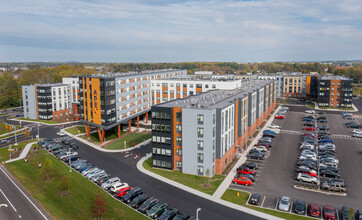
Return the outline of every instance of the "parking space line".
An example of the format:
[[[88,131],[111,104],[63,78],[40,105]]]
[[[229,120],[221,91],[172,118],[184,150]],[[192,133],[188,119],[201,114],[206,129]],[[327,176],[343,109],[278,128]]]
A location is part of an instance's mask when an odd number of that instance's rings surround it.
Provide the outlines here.
[[[339,218],[338,209],[335,209],[336,211],[337,220],[339,220]]]
[[[290,211],[288,212],[292,213],[293,201],[291,202]]]
[[[264,196],[261,206],[262,207],[263,207],[265,199],[266,199],[266,196]]]
[[[275,206],[275,210],[277,210],[277,207],[279,202],[279,198],[278,198]]]
[[[0,188],[0,191],[3,195],[4,197],[9,203],[14,210],[16,212],[17,212],[16,208],[15,208],[8,198],[6,196]]]

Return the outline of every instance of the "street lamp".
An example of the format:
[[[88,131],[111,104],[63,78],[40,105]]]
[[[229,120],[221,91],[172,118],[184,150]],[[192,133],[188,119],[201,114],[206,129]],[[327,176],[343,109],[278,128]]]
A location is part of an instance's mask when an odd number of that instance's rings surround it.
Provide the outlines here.
[[[20,130],[22,128],[21,125],[21,121],[19,121],[20,125]]]
[[[196,212],[196,220],[199,220],[198,214],[200,210],[201,212],[201,208],[198,208]]]

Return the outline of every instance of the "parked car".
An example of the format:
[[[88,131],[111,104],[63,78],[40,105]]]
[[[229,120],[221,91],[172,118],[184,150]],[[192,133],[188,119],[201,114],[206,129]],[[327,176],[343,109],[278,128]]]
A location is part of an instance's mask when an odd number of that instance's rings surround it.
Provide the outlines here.
[[[253,153],[248,153],[247,156],[247,158],[251,159],[255,159],[259,160],[263,159],[264,155],[263,156],[262,152],[251,152]]]
[[[323,207],[323,218],[327,220],[335,220],[336,218],[336,213],[335,209],[331,206],[327,206],[329,205]]]
[[[263,137],[270,137],[275,138],[276,136],[276,135],[272,133],[266,132],[267,133],[263,133]]]
[[[249,186],[252,185],[252,181],[249,179],[243,176],[239,177],[235,177],[232,182],[232,183],[236,184]]]
[[[279,202],[278,209],[282,211],[289,211],[289,210],[291,206],[291,198],[287,196],[283,196],[280,200]]]
[[[122,183],[123,182],[119,182],[115,184],[114,184],[110,187],[110,191],[114,193],[115,193],[123,188],[129,187],[129,186],[128,184],[124,182]]]
[[[91,181],[96,182],[99,180],[97,179],[101,179],[106,177],[109,175],[105,172],[101,172],[103,173],[98,173],[98,174],[91,177]]]
[[[70,143],[70,139],[63,139],[62,142],[64,144],[69,145]]]
[[[162,214],[166,209],[168,205],[167,203],[160,201],[158,203],[154,205],[151,209],[148,210],[147,215],[149,217],[155,219],[159,216],[162,215]]]
[[[327,120],[325,119],[320,119],[316,121],[319,123],[327,123]]]
[[[351,132],[358,134],[362,134],[362,130],[358,129],[355,129]]]
[[[184,213],[180,213],[176,215],[172,220],[188,220],[190,217],[188,214]]]
[[[98,178],[96,181],[96,184],[100,186],[105,182],[110,179],[113,178],[108,175],[107,176]]]
[[[148,210],[157,203],[159,202],[159,200],[153,197],[150,197],[139,206],[138,211],[140,211],[140,212],[145,214],[145,212],[146,214]]]
[[[314,121],[313,118],[308,118],[310,117],[306,118],[303,118],[303,121],[308,122],[313,122]]]
[[[349,120],[353,120],[355,118],[353,116],[347,115],[349,116],[345,116],[342,118]]]
[[[269,150],[272,146],[273,145],[269,142],[257,141],[259,142],[254,145],[255,146],[264,146],[268,148]]]
[[[76,143],[72,142],[71,144],[70,142],[70,148],[74,149],[78,149],[78,145]]]
[[[264,152],[268,151],[267,147],[263,146],[254,146],[253,150],[254,149],[259,150],[259,151]]]
[[[128,204],[133,208],[138,209],[139,206],[148,199],[148,196],[145,194],[141,194],[137,196]]]
[[[246,177],[246,178],[251,180],[253,183],[255,180],[255,176],[251,174],[247,174],[237,173],[235,177],[238,177],[236,178],[241,177]]]
[[[362,125],[355,123],[347,125],[347,127],[352,128],[358,128],[356,129],[362,128]]]
[[[59,158],[57,159],[61,159],[62,161],[63,158],[68,157],[74,155],[78,155],[78,152],[74,152],[64,151],[63,152],[56,156]]]
[[[329,126],[327,125],[320,125],[322,126],[318,126],[318,130],[327,130],[328,131],[329,130]]]
[[[135,198],[139,195],[143,193],[143,190],[139,187],[134,187],[134,188],[121,197],[121,200],[128,204]]]
[[[317,142],[321,143],[334,143],[333,140],[333,139],[328,138],[326,139],[322,139]]]
[[[261,195],[259,194],[252,194],[249,199],[249,202],[248,203],[252,205],[259,205],[261,200]]]
[[[339,172],[338,168],[331,166],[325,166],[323,167],[324,166],[320,167],[320,172],[322,172],[324,170],[330,170],[334,172],[334,173],[338,173]]]
[[[316,177],[313,177],[307,174],[302,173],[298,173],[297,178],[298,181],[301,181],[311,183],[316,184],[318,180],[317,179]]]
[[[243,167],[256,170],[257,168],[258,170],[258,164],[253,162],[247,162],[249,163],[245,163],[241,166]]]
[[[305,113],[311,114],[315,114],[315,111],[313,110],[306,110]]]
[[[117,196],[121,198],[121,197],[127,193],[135,187],[123,187],[125,188],[121,188],[121,189],[117,191]]]
[[[101,188],[106,189],[104,190],[108,190],[112,185],[113,184],[121,181],[120,180],[118,177],[114,177],[104,182],[101,186]]]
[[[276,135],[276,132],[271,130],[264,130],[263,133],[270,133]]]
[[[315,128],[313,127],[304,127],[303,130],[314,131],[315,131]]]
[[[286,117],[283,115],[277,115],[276,114],[275,119],[284,119]]]
[[[352,136],[352,137],[361,138],[362,138],[362,134],[354,133]]]
[[[343,206],[340,212],[341,218],[339,219],[346,220],[350,220],[351,218],[349,217],[350,213],[349,214],[350,209],[351,208],[347,206]]]
[[[321,189],[325,190],[334,191],[342,192],[346,192],[346,188],[344,183],[342,182],[338,182],[327,180],[323,182],[321,186]]]
[[[309,215],[313,217],[319,218],[321,214],[320,211],[320,206],[316,204],[312,203],[309,206]]]
[[[297,173],[300,173],[308,175],[312,177],[317,177],[317,173],[314,171],[308,168],[307,169],[303,168],[298,168],[297,171]]]
[[[275,124],[271,124],[270,123],[269,128],[275,129],[279,129],[280,127],[280,126]]]
[[[317,114],[326,114],[326,112],[324,111],[318,111]]]
[[[314,127],[314,124],[310,123],[311,122],[307,122],[303,124],[303,126],[310,127]]]
[[[61,136],[65,136],[66,134],[64,132],[60,131],[56,133],[58,134],[56,135]]]
[[[317,136],[317,135],[311,132],[306,132],[308,133],[304,133],[303,136],[310,136],[314,138],[318,137]]]
[[[318,120],[324,120],[328,119],[324,116],[321,116],[316,119]]]
[[[170,220],[172,219],[178,214],[179,210],[180,209],[174,208],[171,208],[167,209],[163,212],[161,216],[156,219],[158,220]]]
[[[362,209],[358,209],[356,212],[354,218],[355,216],[355,220],[362,220]]]
[[[314,115],[307,115],[303,118],[312,118],[313,119],[317,117]]]
[[[75,161],[81,158],[77,155],[72,155],[69,157],[64,157],[62,160],[63,162],[68,163],[70,159],[70,161]]]
[[[297,214],[301,215],[305,215],[306,210],[306,206],[305,202],[301,200],[297,200],[295,203],[294,213],[295,212]]]
[[[332,171],[332,170],[325,169],[320,171],[320,175],[324,177],[339,178],[340,176],[339,174]]]

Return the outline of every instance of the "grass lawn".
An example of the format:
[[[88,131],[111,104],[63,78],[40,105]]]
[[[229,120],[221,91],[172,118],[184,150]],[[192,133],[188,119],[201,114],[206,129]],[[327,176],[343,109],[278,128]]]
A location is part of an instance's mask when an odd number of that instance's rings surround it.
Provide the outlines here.
[[[214,193],[225,177],[226,176],[220,175],[214,175],[214,177],[210,179],[210,187],[205,187],[204,184],[208,182],[207,177],[197,176],[195,175],[185,174],[179,171],[169,171],[160,169],[156,169],[152,168],[152,158],[150,158],[143,163],[143,167],[148,170],[164,177],[174,181],[195,189],[202,192],[212,195]]]
[[[249,193],[230,189],[227,189],[223,195],[222,195],[221,199],[252,209],[281,218],[295,220],[303,220],[312,219],[308,217],[295,215],[281,212],[277,211],[249,205],[245,205],[249,197]],[[237,193],[239,193],[239,197],[238,198]]]
[[[74,126],[76,127],[72,127],[64,130],[74,135],[77,135],[78,134],[78,130],[80,131],[80,135],[81,134],[86,132],[84,126]],[[96,130],[93,128],[91,128],[91,131]]]
[[[353,89],[353,96],[355,96],[362,95],[362,87],[354,86]]]
[[[36,122],[40,122],[48,124],[58,124],[58,122],[47,120],[33,119],[22,118],[18,118],[18,119],[27,121]]]
[[[4,123],[0,123],[0,135],[8,133],[10,131],[6,128],[6,124]],[[15,125],[16,128],[19,129],[19,125]],[[11,131],[13,131],[12,129]]]
[[[306,103],[306,107],[308,108],[315,109],[315,104],[313,103]]]
[[[107,213],[102,218],[107,219],[147,219],[143,216],[122,203],[114,199],[90,181],[74,171],[70,173],[68,167],[60,161],[44,150],[40,150],[38,154],[33,157],[30,157],[28,162],[26,163],[22,160],[5,165],[6,167],[49,214],[55,219],[94,219],[91,214],[94,197],[99,189],[106,201],[106,207]],[[44,164],[45,159],[51,159],[53,171],[53,176],[50,181],[45,181],[45,175],[41,172],[44,167],[40,168],[37,167],[37,162],[40,161]],[[64,176],[69,180],[70,186],[70,193],[66,196],[61,196],[60,184],[63,176]]]
[[[118,133],[112,129],[110,130],[106,130],[105,137],[105,141],[108,141],[114,139],[118,137]],[[98,132],[94,132],[96,133],[91,133],[90,136],[91,142],[96,144],[99,145],[100,145],[99,137]],[[88,140],[88,139],[85,135],[81,135],[80,137],[86,140]],[[121,135],[125,133],[125,131],[121,131]]]
[[[6,147],[2,147],[4,148],[0,148],[0,162],[5,161],[9,159],[9,153],[8,149],[10,148]],[[26,144],[37,141],[38,140],[25,140],[27,141],[19,142],[17,146],[16,145],[12,145],[12,149],[16,149],[23,148],[27,145]]]
[[[147,133],[148,134],[142,133],[136,133],[132,132],[127,134],[120,139],[113,142],[106,146],[105,145],[105,149],[109,149],[113,150],[124,149],[124,141],[126,141],[126,148],[129,148],[133,146],[133,142],[136,145],[142,142],[151,138],[151,134]]]

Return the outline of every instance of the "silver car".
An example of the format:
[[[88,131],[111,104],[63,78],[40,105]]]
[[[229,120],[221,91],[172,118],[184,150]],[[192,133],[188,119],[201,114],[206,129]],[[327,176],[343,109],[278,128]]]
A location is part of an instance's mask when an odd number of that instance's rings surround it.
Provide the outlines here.
[[[282,211],[289,211],[291,204],[291,198],[287,196],[284,196],[280,199],[278,209]]]
[[[101,185],[101,189],[102,188],[106,190],[108,190],[112,185],[113,184],[117,182],[120,182],[120,179],[117,177],[113,177],[115,178],[112,178],[108,180]]]

